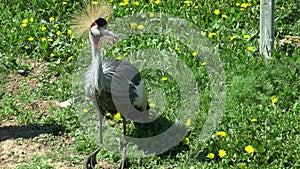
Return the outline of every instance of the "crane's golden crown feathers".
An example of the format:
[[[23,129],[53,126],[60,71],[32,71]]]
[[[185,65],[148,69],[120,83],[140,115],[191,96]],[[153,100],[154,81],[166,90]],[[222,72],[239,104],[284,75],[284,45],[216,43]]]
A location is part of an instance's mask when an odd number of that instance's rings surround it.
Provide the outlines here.
[[[83,8],[78,10],[73,17],[71,21],[72,26],[71,27],[75,35],[80,36],[84,35],[87,31],[89,31],[91,26],[93,22],[99,18],[103,18],[106,19],[112,14],[113,10],[111,6],[106,2],[104,2],[104,0],[99,1],[101,2],[90,4],[92,3],[86,3]]]

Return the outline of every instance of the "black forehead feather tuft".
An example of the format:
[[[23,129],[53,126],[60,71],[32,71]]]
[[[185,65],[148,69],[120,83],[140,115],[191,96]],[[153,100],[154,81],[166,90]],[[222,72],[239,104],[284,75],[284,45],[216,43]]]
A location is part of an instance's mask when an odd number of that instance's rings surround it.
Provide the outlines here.
[[[106,20],[102,18],[98,18],[95,22],[99,27],[103,27],[103,26],[107,25],[107,21]],[[93,26],[93,25],[92,24],[92,26]]]

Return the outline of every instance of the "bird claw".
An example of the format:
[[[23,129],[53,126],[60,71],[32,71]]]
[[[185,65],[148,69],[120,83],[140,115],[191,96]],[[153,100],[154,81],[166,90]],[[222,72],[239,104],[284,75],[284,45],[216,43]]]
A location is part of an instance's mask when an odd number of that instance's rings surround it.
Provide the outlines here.
[[[123,158],[121,163],[119,169],[129,169],[130,164],[129,163],[127,158],[125,158],[127,157]]]
[[[98,152],[100,150],[98,149],[95,151],[87,157],[85,165],[85,169],[95,169],[96,163],[97,165],[96,156]]]

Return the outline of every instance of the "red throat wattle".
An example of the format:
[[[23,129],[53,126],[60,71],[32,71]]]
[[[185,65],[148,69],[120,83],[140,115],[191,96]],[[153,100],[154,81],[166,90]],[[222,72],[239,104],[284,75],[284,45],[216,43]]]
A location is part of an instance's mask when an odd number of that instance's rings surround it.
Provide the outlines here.
[[[93,39],[94,47],[99,50],[100,48],[100,37],[98,36],[94,36]]]
[[[95,48],[99,50],[100,48],[100,46],[99,41],[98,43],[94,43]]]

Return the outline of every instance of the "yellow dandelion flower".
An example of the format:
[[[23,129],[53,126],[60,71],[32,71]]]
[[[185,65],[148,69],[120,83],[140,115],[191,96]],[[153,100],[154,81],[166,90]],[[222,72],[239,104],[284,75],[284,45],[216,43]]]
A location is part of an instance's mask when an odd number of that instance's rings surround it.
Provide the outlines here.
[[[244,11],[246,9],[244,8],[240,8],[240,11]]]
[[[144,25],[139,25],[138,24],[137,29],[141,30],[144,29]]]
[[[254,153],[255,149],[250,145],[249,145],[245,147],[245,151],[249,154]]]
[[[193,2],[188,0],[183,2],[188,5],[189,6],[191,6],[189,5]]]
[[[149,103],[149,107],[152,108],[154,108],[156,106],[155,103]]]
[[[80,47],[83,47],[85,45],[82,43],[80,43]]]
[[[42,38],[41,39],[42,42],[46,41],[46,38],[44,37]]]
[[[225,157],[227,154],[227,152],[223,149],[222,149],[218,151],[218,154],[220,157],[221,158]]]
[[[32,17],[28,20],[30,20],[30,22],[34,22],[34,18]]]
[[[203,35],[201,36],[206,36],[207,33],[205,32],[200,33]]]
[[[134,5],[139,6],[140,3],[137,1],[136,2],[135,0]]]
[[[54,57],[55,55],[56,54],[52,53],[51,52],[50,57]]]
[[[181,49],[177,47],[176,46],[175,51],[179,51]]]
[[[236,3],[236,6],[240,6],[241,4],[240,3]]]
[[[192,54],[192,56],[196,57],[198,54],[195,50]]]
[[[187,119],[186,124],[187,127],[191,126],[192,120],[191,119]]]
[[[137,29],[137,23],[133,22],[131,23],[130,24],[131,28],[135,29],[136,27]]]
[[[61,33],[62,32],[58,31],[55,33],[59,36]]]
[[[94,5],[97,5],[99,3],[96,1],[92,1],[93,6]]]
[[[251,5],[247,3],[242,3],[241,6],[242,8],[246,8]]]
[[[73,31],[71,30],[67,30],[67,34],[70,35],[74,34],[73,33]]]
[[[86,108],[85,107],[82,111],[85,113],[88,113],[88,109]]]
[[[221,17],[227,19],[228,17],[228,16],[224,14],[223,13]]]
[[[273,104],[277,103],[278,100],[276,96],[272,96],[272,103],[275,103]]]
[[[218,9],[217,8],[214,12],[215,15],[219,15],[220,14],[220,10]]]
[[[54,17],[50,17],[49,20],[51,22],[55,20],[55,18]]]
[[[28,23],[28,19],[24,19],[22,22],[23,24],[27,24]]]
[[[29,37],[28,40],[29,41],[34,41],[34,38],[33,37]]]
[[[220,131],[216,132],[217,137],[218,136],[224,137],[228,134],[227,133],[223,131]]]
[[[167,81],[169,79],[166,77],[162,77],[161,80],[163,81]]]
[[[208,34],[208,37],[211,38],[216,35],[216,33],[212,32]]]
[[[251,38],[250,35],[243,35],[243,38],[246,39],[250,39]]]
[[[149,16],[150,17],[154,17],[154,13],[150,13]]]
[[[201,66],[205,66],[207,63],[206,62],[202,62],[201,65]]]
[[[207,156],[207,158],[212,159],[216,156],[215,155],[214,153],[209,153]]]
[[[73,59],[73,56],[69,56],[71,57],[68,57],[67,61],[69,62],[70,61]]]
[[[292,37],[290,35],[286,35],[285,34],[284,38],[288,39]]]
[[[240,165],[241,168],[247,168],[247,167],[246,163],[242,162]]]
[[[63,1],[63,5],[66,5],[68,3],[65,1]]]
[[[189,142],[190,142],[188,137],[185,137],[182,141],[183,144],[189,144]]]
[[[55,41],[51,38],[48,38],[49,43],[50,42],[51,42]]]
[[[22,27],[27,27],[27,23],[22,23]]]
[[[122,54],[124,55],[123,56],[125,57],[129,54],[127,52]]]
[[[119,111],[118,113],[114,115],[115,120],[116,119],[120,119],[121,117],[121,115]]]
[[[229,38],[232,40],[233,40],[237,39],[237,35],[234,35]]]
[[[124,6],[127,5],[123,2],[120,2],[119,5],[120,6]]]
[[[120,6],[125,6],[129,4],[129,1],[128,0],[124,0],[124,2],[120,2],[119,5]]]
[[[42,26],[41,29],[43,31],[45,31],[47,28],[44,26]]]
[[[247,47],[248,52],[249,51],[253,51],[253,47]]]
[[[161,1],[160,0],[157,0],[153,2],[158,5],[158,3],[159,5]]]
[[[122,60],[122,57],[121,56],[117,56],[116,59],[117,60]]]
[[[194,6],[195,9],[198,9],[200,7],[198,6]]]
[[[254,119],[249,120],[253,123],[257,122],[257,119],[256,118],[252,118]]]

